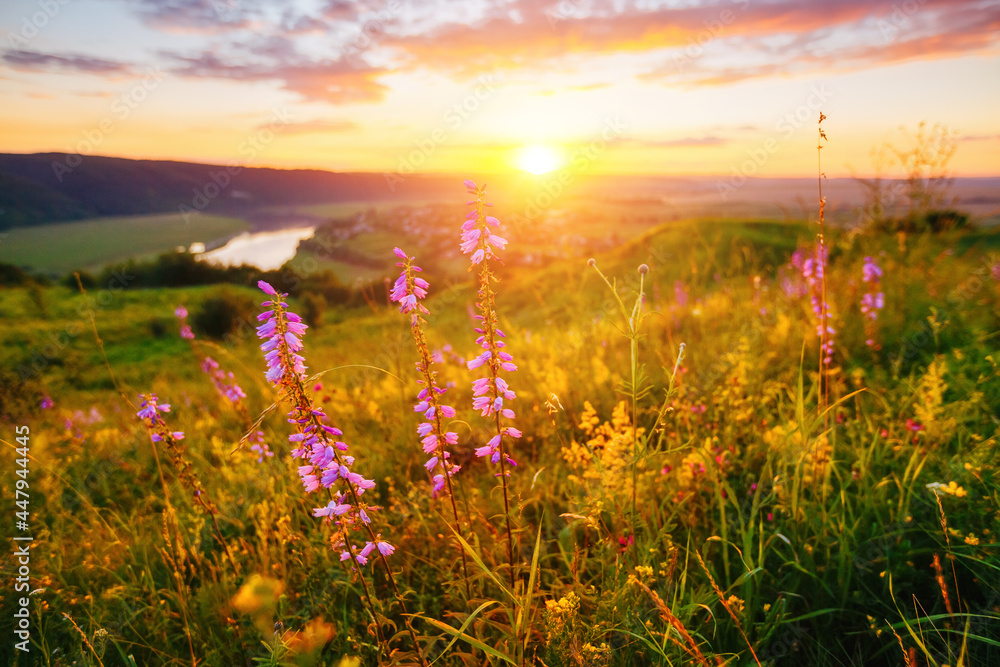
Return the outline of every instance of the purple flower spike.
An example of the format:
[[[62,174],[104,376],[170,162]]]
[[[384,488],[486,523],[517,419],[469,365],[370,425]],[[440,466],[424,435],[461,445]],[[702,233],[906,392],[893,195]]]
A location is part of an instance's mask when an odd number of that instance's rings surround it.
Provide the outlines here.
[[[257,284],[262,291],[274,298],[262,304],[269,309],[257,331],[267,364],[266,377],[292,405],[287,421],[295,426],[296,432],[288,437],[293,444],[292,457],[305,460],[297,469],[306,494],[326,488],[335,496],[326,507],[314,509],[314,515],[337,525],[340,530],[333,546],[342,550],[341,560],[354,559],[358,564],[366,565],[371,549],[356,553],[350,538],[350,530],[360,530],[375,538],[371,528],[372,516],[379,508],[360,499],[367,492],[375,487],[375,482],[351,470],[356,460],[349,454],[347,444],[336,439],[342,431],[326,423],[327,414],[313,404],[306,388],[306,381],[303,337],[308,327],[297,314],[287,310],[286,294],[279,293],[268,283],[261,281]],[[271,454],[265,446],[251,448],[260,454],[259,462]],[[389,555],[380,549],[382,557]]]
[[[493,229],[502,226],[498,218],[486,214],[485,190],[466,180],[466,186],[475,197],[475,209],[470,212],[462,226],[460,250],[467,255],[471,252],[470,261],[473,267],[479,267],[478,313],[475,317],[481,324],[474,329],[478,335],[477,342],[484,351],[466,363],[469,370],[484,368],[487,374],[473,382],[473,407],[484,417],[489,418],[497,413],[496,422],[497,432],[486,445],[475,449],[476,456],[490,459],[492,464],[502,463],[511,466],[515,465],[504,447],[504,438],[512,439],[520,437],[521,433],[516,429],[503,426],[499,419],[514,419],[514,410],[504,406],[504,401],[515,399],[515,393],[509,389],[508,383],[500,376],[501,372],[515,372],[517,368],[510,353],[506,351],[505,334],[500,330],[492,284],[495,279],[490,268],[490,260],[499,260],[495,251],[504,249],[509,241],[493,233]],[[504,474],[509,474],[509,469],[504,466]]]
[[[864,319],[866,336],[866,345],[874,350],[881,349],[876,336],[876,323],[879,311],[884,308],[884,294],[880,289],[881,278],[883,273],[882,269],[877,265],[872,257],[865,257],[861,278],[866,285],[866,292],[862,295],[860,308]]]
[[[409,257],[398,247],[393,250],[395,255],[404,261],[396,264],[404,268],[396,280],[390,292],[391,300],[400,304],[399,309],[401,313],[410,313],[414,311],[426,314],[429,313],[424,306],[419,303],[419,299],[425,298],[427,294],[428,282],[424,279],[415,277],[415,273],[423,271],[412,263],[413,258]]]

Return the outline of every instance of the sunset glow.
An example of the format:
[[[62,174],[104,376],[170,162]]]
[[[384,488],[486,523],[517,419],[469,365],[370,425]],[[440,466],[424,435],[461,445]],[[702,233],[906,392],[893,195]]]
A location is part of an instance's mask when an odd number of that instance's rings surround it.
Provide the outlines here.
[[[532,145],[523,148],[519,151],[517,165],[520,169],[536,175],[546,174],[562,166],[564,161],[559,151],[551,147],[543,145]]]
[[[590,167],[597,173],[729,174],[771,138],[778,146],[759,169],[760,176],[802,176],[813,170],[813,131],[820,106],[829,117],[828,176],[871,172],[870,149],[923,121],[950,127],[961,137],[952,167],[963,176],[998,174],[1000,87],[1000,2],[931,0],[902,7],[859,0],[751,3],[745,0],[633,3],[564,0],[464,3],[380,1],[364,3],[247,0],[243,2],[54,0],[45,12],[35,0],[13,0],[0,6],[0,85],[8,102],[0,110],[0,152],[65,152],[267,166],[386,172],[526,171],[537,174],[559,167],[554,157],[529,146],[566,146],[587,145],[615,118],[625,130]]]

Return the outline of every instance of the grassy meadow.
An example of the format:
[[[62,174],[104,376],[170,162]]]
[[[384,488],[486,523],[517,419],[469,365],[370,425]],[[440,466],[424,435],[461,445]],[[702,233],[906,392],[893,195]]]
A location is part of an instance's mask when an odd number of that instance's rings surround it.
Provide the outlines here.
[[[45,273],[63,274],[75,270],[96,271],[105,265],[133,258],[148,259],[178,246],[188,246],[195,242],[210,243],[228,238],[246,230],[247,223],[236,218],[211,215],[199,215],[195,224],[187,220],[180,214],[159,214],[153,215],[102,218],[32,227],[10,229],[4,236],[2,248],[2,261],[19,266],[28,266]]]
[[[833,333],[832,361],[823,367],[808,284],[792,256],[813,253],[817,224],[702,219],[619,227],[615,242],[566,240],[559,256],[495,264],[495,308],[517,371],[502,373],[517,397],[507,402],[521,438],[502,440],[517,463],[503,487],[496,467],[476,455],[500,424],[472,409],[476,339],[477,272],[458,264],[458,223],[435,234],[381,233],[360,250],[392,267],[394,244],[416,257],[430,285],[422,326],[444,401],[457,411],[444,425],[454,433],[452,492],[432,493],[414,407],[421,387],[410,317],[386,300],[377,266],[367,307],[329,307],[302,337],[306,369],[301,398],[326,414],[356,458],[351,469],[373,480],[371,528],[349,533],[359,546],[375,533],[396,547],[390,557],[355,566],[341,559],[343,527],[312,514],[331,500],[325,489],[306,494],[290,452],[289,399],[266,381],[255,310],[224,340],[182,339],[175,307],[196,314],[211,298],[268,299],[255,285],[174,289],[91,289],[84,295],[63,286],[0,289],[4,466],[0,507],[12,526],[15,514],[16,426],[30,427],[30,653],[12,650],[19,593],[3,587],[0,663],[14,665],[534,665],[547,667],[668,665],[983,666],[1000,664],[1000,484],[997,450],[1000,397],[1000,233],[995,229],[907,235],[827,229],[826,295]],[[185,434],[155,442],[139,417],[140,395],[153,392],[172,409],[160,414],[168,430]],[[869,325],[862,313],[866,256],[879,265],[884,305]],[[512,229],[510,256],[545,236],[573,232],[572,220],[562,229]],[[201,366],[211,356],[246,395],[234,404]],[[241,436],[260,430],[273,456],[256,451]],[[441,237],[451,238],[453,257],[434,258]],[[13,580],[17,562],[7,557],[4,578]],[[289,310],[302,313],[304,301],[288,299]]]

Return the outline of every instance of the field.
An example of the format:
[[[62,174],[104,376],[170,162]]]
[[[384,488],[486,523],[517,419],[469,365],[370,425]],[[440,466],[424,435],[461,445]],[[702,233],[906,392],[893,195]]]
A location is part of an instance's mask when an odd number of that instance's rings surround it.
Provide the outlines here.
[[[210,243],[222,240],[246,230],[247,226],[244,221],[234,218],[205,215],[198,216],[197,225],[186,221],[180,213],[142,216],[104,218],[8,230],[0,245],[0,261],[18,266],[26,266],[38,271],[60,275],[75,270],[95,271],[107,264],[124,261],[130,258],[147,259],[180,246],[189,246],[195,242]]]
[[[8,520],[25,511],[30,542],[30,600],[4,588],[1,634],[16,637],[18,609],[28,609],[30,654],[13,654],[9,640],[0,647],[0,663],[15,665],[534,665],[552,667],[645,665],[1000,665],[1000,475],[997,470],[1000,235],[996,229],[914,235],[826,229],[825,282],[802,265],[816,258],[817,223],[711,219],[641,223],[607,210],[567,212],[562,227],[501,226],[511,244],[489,263],[495,298],[485,321],[474,320],[482,263],[470,272],[455,229],[376,218],[378,230],[357,246],[376,282],[367,308],[330,308],[302,336],[305,375],[285,374],[277,387],[266,379],[255,308],[224,340],[183,339],[174,309],[184,305],[193,323],[213,300],[270,299],[254,285],[166,290],[1,289],[4,468],[1,507]],[[411,317],[384,296],[380,276],[396,277],[394,244],[413,255],[431,286],[419,324],[446,409],[424,420]],[[305,422],[328,419],[349,447],[351,471],[376,482],[359,501],[357,483],[306,493],[309,473],[291,453],[303,440],[287,413]],[[517,395],[486,419],[473,406],[473,379],[501,375]],[[445,469],[420,449],[428,430],[454,432],[450,460],[462,467],[434,494],[432,475]],[[501,328],[516,369],[466,364],[482,353],[474,329]],[[822,364],[812,294],[829,304],[831,362]],[[498,467],[475,453],[506,427],[498,441],[518,465]],[[155,420],[138,418],[142,393],[172,406]],[[28,502],[15,506],[18,460],[26,470]],[[332,500],[347,511],[336,523],[313,515]],[[240,437],[260,431],[273,457]],[[212,357],[224,373],[203,372],[204,357]],[[367,541],[369,563],[351,565]],[[305,301],[288,299],[288,310],[301,314]],[[238,228],[219,219],[219,235]],[[447,210],[424,213],[446,221]]]

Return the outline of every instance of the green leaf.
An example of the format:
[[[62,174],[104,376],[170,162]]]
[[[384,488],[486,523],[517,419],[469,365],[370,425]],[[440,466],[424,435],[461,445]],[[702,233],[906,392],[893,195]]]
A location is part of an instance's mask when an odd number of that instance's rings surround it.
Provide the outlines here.
[[[542,517],[539,518],[539,523],[529,577],[528,585],[523,603],[518,611],[515,627],[515,636],[519,638],[521,635],[521,625],[526,622],[526,617],[530,614],[534,589],[537,578],[539,558],[543,513]],[[523,640],[527,642],[527,634]]]
[[[517,663],[511,658],[495,649],[490,647],[483,643],[459,630],[445,624],[435,619],[425,618],[427,622],[441,630],[453,636],[466,642],[472,646],[481,650],[488,655],[501,659],[516,667]]]
[[[516,603],[516,599],[513,593],[503,585],[497,577],[493,574],[492,570],[485,565],[477,553],[469,544],[450,524],[449,528],[459,541],[463,548],[470,556],[479,568],[494,581],[497,585],[512,601]]]
[[[459,639],[465,637],[464,633],[466,629],[474,620],[478,615],[488,607],[500,603],[496,601],[487,601],[480,605],[465,621],[454,635],[452,640],[444,649],[440,655],[428,664],[432,665],[443,657]]]

